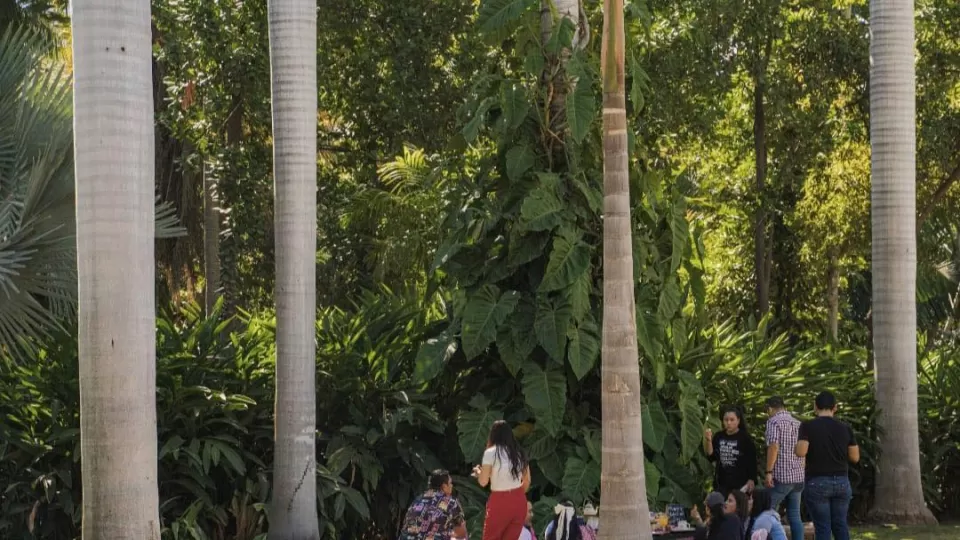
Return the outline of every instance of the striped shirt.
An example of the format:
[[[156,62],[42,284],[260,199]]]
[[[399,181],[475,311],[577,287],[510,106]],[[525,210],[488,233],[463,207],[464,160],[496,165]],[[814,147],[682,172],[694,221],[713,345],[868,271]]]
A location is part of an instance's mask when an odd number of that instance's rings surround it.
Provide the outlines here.
[[[781,411],[772,416],[767,422],[765,438],[767,446],[777,444],[779,448],[776,461],[773,470],[773,477],[776,482],[787,484],[803,483],[805,479],[804,471],[805,467],[804,459],[796,457],[794,452],[797,442],[800,423],[789,412]]]

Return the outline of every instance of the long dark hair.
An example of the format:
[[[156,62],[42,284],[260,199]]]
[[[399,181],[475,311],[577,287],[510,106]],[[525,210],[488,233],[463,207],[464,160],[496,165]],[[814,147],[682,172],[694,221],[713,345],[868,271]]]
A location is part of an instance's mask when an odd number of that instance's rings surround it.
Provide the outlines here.
[[[734,497],[737,505],[737,509],[736,514],[739,518],[742,525],[746,523],[746,520],[750,517],[749,506],[749,502],[746,494],[738,489],[736,490],[732,490],[730,494]]]
[[[769,491],[765,489],[756,489],[753,493],[753,507],[750,513],[751,524],[747,536],[748,539],[752,534],[757,518],[764,512],[772,509],[772,499]]]
[[[521,447],[514,436],[512,430],[507,422],[503,420],[496,420],[492,426],[488,438],[488,446],[496,446],[497,457],[503,459],[505,456],[510,462],[510,470],[511,474],[515,479],[520,480],[527,465],[526,457]]]

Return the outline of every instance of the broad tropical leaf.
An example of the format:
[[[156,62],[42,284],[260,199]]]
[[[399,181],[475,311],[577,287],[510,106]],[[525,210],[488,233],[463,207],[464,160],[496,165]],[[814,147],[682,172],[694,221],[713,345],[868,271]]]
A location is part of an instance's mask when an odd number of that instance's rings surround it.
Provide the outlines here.
[[[457,419],[457,424],[460,447],[466,463],[475,463],[479,461],[485,448],[486,442],[491,426],[494,421],[502,419],[502,412],[488,408],[490,403],[482,395],[478,395],[469,403],[473,410],[463,411]]]
[[[601,345],[599,331],[596,323],[588,319],[580,322],[578,326],[568,331],[569,344],[568,349],[568,359],[570,366],[578,380],[582,378],[593,369],[600,352]]]
[[[498,329],[513,311],[519,299],[519,295],[514,291],[507,291],[501,295],[497,287],[490,285],[486,285],[475,292],[468,298],[462,320],[462,334],[461,338],[464,351],[468,359],[474,358],[496,339]]]
[[[525,199],[521,207],[521,216],[520,223],[527,231],[544,231],[551,230],[560,224],[562,216],[565,211],[565,207],[554,190],[541,186],[534,189]]]
[[[579,277],[585,273],[589,266],[592,253],[591,247],[577,239],[571,240],[558,235],[554,240],[553,247],[545,273],[539,287],[539,291],[546,292],[563,289],[575,282]]]
[[[597,117],[597,107],[596,98],[593,88],[593,79],[585,74],[577,80],[575,88],[567,98],[566,105],[566,113],[568,126],[574,140],[579,143],[583,141],[590,129],[591,125]]]
[[[658,453],[662,451],[666,438],[670,433],[670,424],[668,419],[659,400],[655,397],[650,401],[642,400],[642,410],[643,440],[644,444],[654,452]]]
[[[556,435],[560,429],[565,411],[566,399],[566,379],[563,368],[550,364],[545,371],[536,362],[528,361],[523,366],[523,373],[522,386],[526,404],[536,418],[538,426],[542,425],[550,435]]]
[[[414,378],[419,383],[429,382],[440,373],[446,363],[456,353],[458,342],[452,335],[451,329],[449,328],[436,337],[428,339],[420,348],[415,361]]]
[[[482,0],[477,17],[477,23],[481,32],[485,33],[498,32],[502,30],[511,22],[519,18],[526,11],[538,5],[534,0]]]
[[[506,170],[509,181],[517,181],[535,164],[535,156],[532,150],[526,146],[515,146],[506,153]]]
[[[536,346],[536,340],[533,329],[533,322],[535,315],[535,307],[527,301],[521,301],[507,321],[499,330],[496,341],[498,351],[500,357],[512,375],[516,376]]]
[[[539,343],[553,360],[560,364],[564,364],[567,337],[567,333],[572,317],[572,309],[567,299],[550,299],[542,296],[538,301],[536,319],[534,325],[535,332]]]
[[[591,496],[598,488],[600,484],[601,474],[601,469],[599,464],[593,461],[585,461],[576,456],[567,459],[562,482],[562,486],[564,493],[571,497],[575,504],[581,504],[583,500]]]

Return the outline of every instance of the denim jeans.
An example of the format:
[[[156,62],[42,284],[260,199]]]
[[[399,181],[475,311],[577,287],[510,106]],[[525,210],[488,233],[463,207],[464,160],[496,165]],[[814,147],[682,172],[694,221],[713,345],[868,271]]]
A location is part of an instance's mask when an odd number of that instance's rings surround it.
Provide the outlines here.
[[[847,476],[835,476],[833,477],[818,477],[808,478],[806,482],[804,498],[815,527],[815,540],[830,540],[832,533],[834,540],[850,540],[847,518],[850,502],[852,498],[852,488]]]
[[[801,517],[801,494],[804,488],[804,483],[782,483],[775,480],[774,487],[770,489],[773,510],[778,511],[779,507],[782,502],[786,501],[786,510],[791,532],[791,538],[795,540],[802,540],[804,537],[804,526]]]

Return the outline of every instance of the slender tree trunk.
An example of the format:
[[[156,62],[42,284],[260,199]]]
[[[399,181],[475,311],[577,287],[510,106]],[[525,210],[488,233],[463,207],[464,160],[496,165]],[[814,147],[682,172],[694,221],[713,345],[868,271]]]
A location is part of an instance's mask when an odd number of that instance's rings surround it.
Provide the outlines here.
[[[873,307],[876,392],[880,411],[881,451],[872,518],[888,524],[936,523],[924,501],[921,479],[917,405],[916,276],[915,119],[914,8],[912,0],[870,0],[871,55],[870,128],[871,135]]]
[[[217,301],[221,293],[220,229],[220,211],[219,206],[218,183],[210,158],[205,156],[203,160],[203,191],[204,197],[203,220],[203,255],[205,284],[204,289],[204,300],[205,312],[208,317],[212,314]]]
[[[314,540],[319,538],[316,492],[316,369],[315,346],[316,288],[316,139],[317,117],[316,42],[316,3],[311,0],[269,0],[268,11],[271,63],[274,152],[277,338],[274,481],[269,534],[270,540]]]
[[[603,73],[603,141],[604,161],[603,270],[602,373],[602,452],[601,509],[604,521],[599,535],[603,540],[647,538],[651,536],[646,493],[640,398],[641,390],[634,291],[628,151],[624,65],[625,50],[623,0],[605,0],[601,61]]]
[[[74,0],[72,14],[74,73],[74,106],[79,325],[78,331],[81,416],[81,462],[83,477],[82,537],[87,540],[124,539],[159,540],[160,534],[158,502],[155,385],[154,132],[152,92],[150,4],[149,0]]]
[[[839,306],[839,284],[840,272],[838,258],[834,250],[832,248],[829,256],[828,271],[827,300],[828,306],[828,335],[831,342],[836,343],[838,336]]]
[[[764,99],[764,90],[763,73],[757,73],[754,78],[754,138],[755,160],[755,185],[758,201],[754,226],[756,289],[758,319],[764,317],[769,311],[770,265],[768,261],[768,252],[766,240],[767,230],[767,224],[764,194],[765,190],[767,169],[767,150]]]

